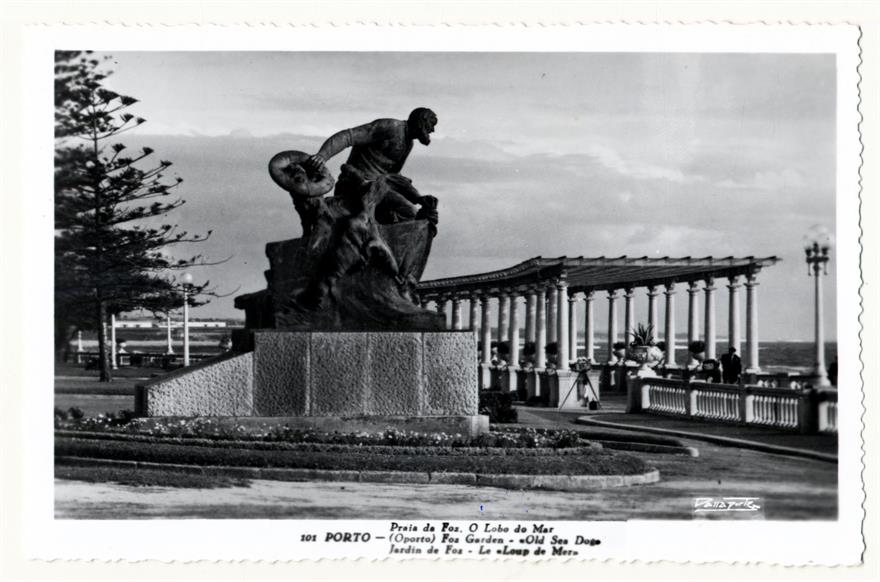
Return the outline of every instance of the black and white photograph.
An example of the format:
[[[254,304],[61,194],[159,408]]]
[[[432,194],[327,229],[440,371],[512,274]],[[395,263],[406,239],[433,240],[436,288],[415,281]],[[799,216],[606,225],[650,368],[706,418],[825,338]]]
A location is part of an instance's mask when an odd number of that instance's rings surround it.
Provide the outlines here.
[[[37,99],[39,114],[41,169],[53,155],[52,192],[40,193],[53,302],[43,340],[41,415],[53,408],[52,430],[40,420],[40,439],[54,451],[40,501],[56,557],[85,557],[89,536],[118,524],[151,539],[136,549],[124,539],[93,549],[97,559],[184,558],[191,530],[220,532],[245,523],[220,545],[193,541],[193,557],[208,558],[247,537],[228,557],[358,557],[402,559],[584,560],[631,555],[646,559],[735,559],[723,536],[744,537],[741,559],[797,563],[847,563],[860,553],[862,384],[859,339],[858,153],[855,28],[738,29],[711,27],[635,31],[605,26],[587,41],[573,31],[457,31],[362,30],[338,44],[342,31],[313,29],[281,43],[273,31],[229,30],[170,36],[148,47],[158,33],[44,36],[29,78],[52,94]],[[701,541],[664,553],[674,542],[643,544],[666,531]],[[257,549],[260,528],[285,535]],[[832,546],[825,558],[815,556],[823,536]]]

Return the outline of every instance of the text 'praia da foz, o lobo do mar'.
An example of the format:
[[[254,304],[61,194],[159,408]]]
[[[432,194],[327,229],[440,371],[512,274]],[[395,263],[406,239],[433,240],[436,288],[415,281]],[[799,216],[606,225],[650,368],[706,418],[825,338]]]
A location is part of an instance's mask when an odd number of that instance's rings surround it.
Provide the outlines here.
[[[602,544],[600,540],[585,534],[557,534],[552,526],[533,522],[500,524],[489,522],[454,523],[448,522],[430,523],[390,522],[388,529],[380,532],[362,531],[326,531],[322,537],[318,534],[302,534],[301,542],[348,543],[387,543],[389,555],[431,555],[482,556],[496,555],[505,556],[579,556],[584,550]]]

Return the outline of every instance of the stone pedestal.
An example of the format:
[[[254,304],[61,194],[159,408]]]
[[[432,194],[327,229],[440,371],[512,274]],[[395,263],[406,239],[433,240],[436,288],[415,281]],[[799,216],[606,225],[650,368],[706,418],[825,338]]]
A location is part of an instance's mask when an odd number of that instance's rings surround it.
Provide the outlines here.
[[[482,363],[478,365],[479,383],[479,388],[482,390],[488,390],[492,388],[492,374],[491,374],[493,367],[489,364]]]
[[[137,412],[146,416],[195,416],[202,415],[258,417],[298,417],[328,420],[317,424],[340,426],[339,422],[351,420],[361,427],[370,419],[432,419],[433,426],[447,418],[450,429],[461,432],[461,426],[471,426],[476,433],[487,430],[488,424],[470,418],[478,416],[478,387],[473,363],[477,340],[472,332],[311,332],[259,331],[254,334],[254,352],[192,368],[158,379],[138,387]]]
[[[578,373],[568,370],[557,370],[556,376],[558,388],[558,396],[556,402],[551,401],[550,405],[563,409],[583,408],[584,404],[583,399],[583,387],[578,381]]]

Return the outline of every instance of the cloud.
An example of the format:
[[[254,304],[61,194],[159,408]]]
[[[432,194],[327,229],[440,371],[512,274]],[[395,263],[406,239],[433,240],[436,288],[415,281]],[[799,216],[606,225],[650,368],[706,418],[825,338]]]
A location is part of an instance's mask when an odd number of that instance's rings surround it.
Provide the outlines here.
[[[752,189],[774,191],[803,188],[807,186],[807,182],[801,173],[794,169],[790,168],[786,168],[779,171],[761,171],[757,172],[749,179],[743,181],[732,178],[726,179],[715,184],[719,187],[735,189]]]
[[[287,194],[269,180],[265,165],[274,153],[288,149],[314,151],[333,132],[381,117],[403,118],[414,106],[431,106],[441,118],[431,147],[415,146],[404,171],[421,191],[440,198],[440,228],[428,265],[426,277],[464,274],[509,266],[532,256],[709,255],[780,254],[798,260],[801,232],[817,221],[833,225],[836,169],[834,55],[749,54],[429,53],[142,53],[119,54],[110,87],[141,99],[133,112],[151,121],[123,139],[129,147],[148,145],[175,164],[172,169],[186,180],[180,193],[188,202],[169,218],[196,233],[213,228],[216,236],[198,249],[213,258],[235,255],[233,261],[204,272],[224,289],[255,290],[264,287],[265,243],[298,236],[300,226]],[[788,302],[788,263],[776,284],[767,280],[761,292]],[[205,314],[233,314],[230,297],[205,308]],[[339,155],[330,165],[335,172],[346,156]]]

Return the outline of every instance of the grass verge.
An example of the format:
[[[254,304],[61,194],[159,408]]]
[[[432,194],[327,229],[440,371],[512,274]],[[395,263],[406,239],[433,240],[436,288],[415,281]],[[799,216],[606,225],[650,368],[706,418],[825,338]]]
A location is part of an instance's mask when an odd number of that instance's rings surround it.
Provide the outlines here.
[[[55,479],[74,480],[92,483],[104,483],[109,482],[138,487],[162,487],[208,489],[214,489],[236,487],[244,487],[250,484],[250,480],[214,475],[209,475],[170,471],[122,467],[100,467],[90,466],[56,465],[55,470]]]
[[[78,439],[65,437],[55,437],[55,456],[73,456],[160,463],[173,463],[206,466],[211,465],[242,467],[266,467],[365,471],[370,470],[424,472],[467,472],[483,474],[558,475],[631,475],[644,473],[650,470],[646,463],[635,456],[602,450],[590,449],[579,455],[473,455],[388,454],[372,450],[368,452],[360,451],[354,445],[348,452],[309,450],[259,450],[245,446],[238,448],[159,443],[143,443],[126,441]]]

